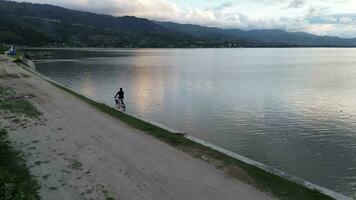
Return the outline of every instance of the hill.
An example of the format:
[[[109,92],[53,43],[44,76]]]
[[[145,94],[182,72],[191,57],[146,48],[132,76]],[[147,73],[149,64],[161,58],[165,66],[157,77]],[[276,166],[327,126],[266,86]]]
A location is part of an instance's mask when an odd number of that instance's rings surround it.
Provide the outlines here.
[[[156,22],[161,26],[186,34],[209,40],[222,41],[240,40],[242,39],[261,42],[259,43],[264,44],[272,44],[271,46],[285,45],[286,46],[309,47],[356,47],[356,39],[348,39],[336,37],[324,36],[319,36],[303,32],[288,32],[281,30],[254,30],[246,31],[238,29],[225,29],[210,27],[188,24],[181,24],[169,22]]]
[[[192,37],[163,27],[149,20],[140,18],[126,16],[124,17],[116,17],[105,15],[100,15],[92,13],[72,10],[50,5],[25,3],[19,3],[7,1],[0,1],[0,42],[7,43],[14,43],[19,45],[38,46],[82,46],[105,47],[185,47],[189,45],[212,45],[205,41],[198,41]]]
[[[146,19],[131,16],[117,17],[67,9],[61,7],[44,4],[20,3],[0,0],[0,43],[33,46],[52,46],[59,47],[63,46],[76,47],[148,47],[156,48],[157,47],[167,48],[176,47],[294,47],[301,46],[312,47],[316,46],[331,47],[347,47],[356,46],[356,39],[346,39],[335,37],[323,37],[301,32],[292,33],[280,30],[256,30],[246,31],[238,29],[225,29],[188,24],[181,24],[169,22],[157,22]]]

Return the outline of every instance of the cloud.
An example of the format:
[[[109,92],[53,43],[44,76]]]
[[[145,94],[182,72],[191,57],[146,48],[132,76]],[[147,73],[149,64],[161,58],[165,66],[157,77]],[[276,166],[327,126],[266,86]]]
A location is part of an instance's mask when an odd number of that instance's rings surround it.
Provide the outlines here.
[[[288,8],[300,8],[304,6],[306,4],[304,0],[293,0],[288,6]]]
[[[222,0],[221,2],[209,0],[200,0],[199,3],[189,1],[177,0],[25,0],[30,2],[54,4],[68,8],[89,11],[104,14],[119,16],[127,15],[147,18],[160,21],[172,21],[180,23],[188,23],[229,28],[254,29],[281,29],[289,31],[306,31],[323,35],[328,34],[336,34],[339,36],[352,36],[356,31],[356,15],[346,13],[353,13],[356,8],[356,0],[247,0]],[[344,30],[344,33],[339,30]]]
[[[324,24],[337,25],[335,24],[344,25],[346,24],[350,25],[354,24],[356,21],[356,14],[335,14],[331,15],[325,15],[313,16],[306,19],[312,24]]]
[[[345,24],[349,24],[353,22],[353,18],[349,17],[340,17],[339,20],[340,23]]]
[[[128,15],[147,16],[153,17],[168,16],[168,14],[174,15],[177,11],[177,6],[167,0],[26,0],[27,2],[40,3],[44,3],[56,5],[61,6],[68,8],[89,11],[102,14],[108,14],[118,16]],[[23,0],[16,0],[21,1]]]

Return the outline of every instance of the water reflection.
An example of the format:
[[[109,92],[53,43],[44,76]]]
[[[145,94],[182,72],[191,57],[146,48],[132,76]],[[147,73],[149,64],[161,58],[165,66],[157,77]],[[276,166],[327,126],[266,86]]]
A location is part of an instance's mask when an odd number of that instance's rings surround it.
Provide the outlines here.
[[[154,50],[153,49],[96,51],[92,49],[90,51],[80,50],[81,52],[60,50],[55,53],[58,59],[77,59],[73,61],[40,62],[37,67],[40,72],[85,94],[113,105],[113,96],[119,87],[123,87],[126,92],[126,101],[129,113],[149,119],[182,131],[189,132],[201,138],[230,150],[275,167],[331,189],[350,195],[356,192],[356,136],[356,86],[355,49],[190,49]]]
[[[87,74],[82,74],[83,78],[82,82],[81,80],[79,84],[83,85],[80,87],[80,91],[81,91],[87,95],[92,97],[95,96],[96,92],[96,86],[92,80],[91,75]]]
[[[134,98],[130,99],[135,106],[135,110],[139,113],[140,116],[147,115],[152,107],[156,107],[156,109],[162,108],[161,107],[162,102],[164,95],[162,75],[157,75],[155,79],[152,79],[152,74],[161,73],[161,71],[155,69],[155,66],[150,67],[146,65],[148,57],[137,55],[132,59],[133,69],[131,72],[135,80],[134,86],[135,90],[131,90],[128,92],[132,93]],[[158,91],[158,93],[154,93],[154,91]]]

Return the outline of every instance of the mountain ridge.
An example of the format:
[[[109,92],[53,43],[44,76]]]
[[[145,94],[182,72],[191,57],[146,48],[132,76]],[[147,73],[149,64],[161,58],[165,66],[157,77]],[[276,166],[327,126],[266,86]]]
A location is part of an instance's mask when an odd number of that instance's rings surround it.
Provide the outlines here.
[[[101,47],[129,47],[133,48],[150,47],[154,48],[219,47],[356,47],[356,38],[351,39],[327,36],[319,36],[303,32],[289,32],[282,30],[253,30],[247,31],[239,29],[226,29],[190,24],[181,24],[173,22],[160,22],[133,16],[125,16],[119,17],[69,9],[57,6],[45,4],[22,3],[0,0],[0,43],[12,44],[30,46]]]
[[[165,27],[179,31],[183,33],[210,37],[214,36],[219,35],[220,39],[225,37],[236,38],[242,38],[260,41],[261,42],[268,42],[281,43],[292,46],[319,47],[317,46],[326,47],[331,46],[337,47],[348,46],[352,47],[356,46],[356,38],[342,38],[334,36],[320,36],[304,32],[289,32],[279,29],[271,29],[249,30],[246,31],[241,29],[226,29],[214,27],[196,25],[192,24],[182,24],[171,22],[156,22],[159,24],[164,27]]]

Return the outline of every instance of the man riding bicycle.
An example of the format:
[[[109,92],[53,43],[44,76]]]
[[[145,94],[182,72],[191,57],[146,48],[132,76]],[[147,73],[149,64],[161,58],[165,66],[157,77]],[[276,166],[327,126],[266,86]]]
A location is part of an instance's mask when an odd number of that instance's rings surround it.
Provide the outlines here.
[[[120,88],[120,90],[116,93],[115,98],[116,103],[118,104],[119,103],[118,100],[122,103],[120,104],[124,104],[124,100],[123,102],[124,96],[124,92],[122,88]]]

